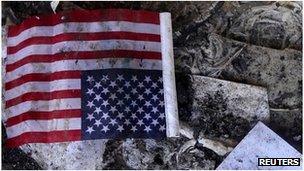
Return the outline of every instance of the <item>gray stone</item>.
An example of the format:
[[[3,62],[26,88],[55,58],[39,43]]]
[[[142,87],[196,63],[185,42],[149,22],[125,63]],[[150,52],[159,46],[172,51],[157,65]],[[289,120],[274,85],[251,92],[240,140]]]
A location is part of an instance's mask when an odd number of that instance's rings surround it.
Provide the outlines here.
[[[265,170],[283,170],[290,169],[297,170],[302,168],[302,164],[300,166],[258,166],[258,158],[301,158],[301,154],[270,129],[261,122],[259,122],[248,134],[235,148],[224,160],[217,168],[217,170],[251,170],[251,169],[256,170],[262,169]],[[302,162],[302,158],[301,160],[300,164]]]
[[[210,98],[216,98],[216,96],[221,96],[224,100],[225,104],[221,104],[225,109],[218,115],[225,115],[231,113],[236,117],[240,117],[250,121],[257,121],[255,120],[268,121],[269,119],[269,111],[267,91],[265,88],[261,87],[243,84],[222,80],[208,77],[200,76],[192,76],[194,92],[193,97],[194,97],[193,106],[195,108],[201,108],[207,110],[204,107],[207,102]]]
[[[257,45],[279,49],[291,48],[298,49],[302,49],[302,8],[301,3],[291,2],[279,2],[269,5],[253,7],[245,12],[236,19],[234,21],[228,32],[228,36],[240,41],[246,42]]]
[[[271,118],[270,125],[272,129],[286,140],[291,145],[299,151],[302,151],[302,138],[303,140],[302,133],[303,129],[302,128],[302,123],[303,119],[302,114],[302,110],[301,108],[299,109],[295,109],[291,110],[287,109],[270,109],[270,114]]]
[[[175,53],[176,61],[176,67],[179,72],[185,72],[193,74],[198,74],[240,82],[267,87],[270,105],[272,108],[298,108],[301,104],[301,89],[302,79],[301,75],[302,67],[302,52],[290,49],[282,50],[278,50],[257,46],[251,45],[225,38],[216,34],[212,34],[207,38],[210,43],[196,42],[193,46],[176,49]]]
[[[188,102],[191,113],[188,117],[181,117],[181,119],[187,122],[190,126],[194,128],[194,137],[196,137],[203,132],[208,138],[223,137],[221,138],[230,139],[241,140],[255,123],[256,123],[260,120],[265,122],[269,121],[269,110],[267,92],[265,88],[237,83],[203,76],[189,75],[191,89],[190,93],[187,93],[190,97]]]
[[[31,144],[27,144],[20,147],[24,152],[28,154],[44,169],[91,169],[89,170],[97,169],[101,169],[103,165],[103,155],[105,148],[105,140],[93,140],[89,141],[68,142],[60,143],[51,143],[45,144],[41,143]]]

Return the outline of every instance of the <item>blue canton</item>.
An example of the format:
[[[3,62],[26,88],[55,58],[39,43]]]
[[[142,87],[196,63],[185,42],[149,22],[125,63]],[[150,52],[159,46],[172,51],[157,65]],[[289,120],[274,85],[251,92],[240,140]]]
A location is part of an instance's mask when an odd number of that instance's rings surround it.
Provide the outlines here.
[[[162,71],[154,70],[113,69],[104,69],[102,70],[98,70],[82,71],[81,81],[82,97],[82,139],[112,139],[135,138],[151,138],[156,139],[166,137],[166,129],[163,85],[162,80]]]

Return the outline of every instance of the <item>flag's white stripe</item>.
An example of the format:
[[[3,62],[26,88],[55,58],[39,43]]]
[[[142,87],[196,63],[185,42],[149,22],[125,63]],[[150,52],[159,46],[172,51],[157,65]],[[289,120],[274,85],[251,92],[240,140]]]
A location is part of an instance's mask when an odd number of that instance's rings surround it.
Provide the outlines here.
[[[61,119],[41,120],[27,120],[7,128],[6,130],[7,132],[8,138],[12,138],[21,135],[22,133],[29,132],[47,132],[51,131],[70,130],[80,130],[81,128],[81,118],[63,118],[65,119]]]
[[[130,32],[139,33],[156,34],[160,35],[160,26],[156,24],[136,23],[129,22],[123,21],[107,21],[105,22],[83,22],[81,23],[77,22],[73,22],[61,23],[54,26],[40,26],[32,27],[22,32],[18,35],[13,37],[8,37],[8,46],[16,46],[21,42],[27,39],[32,37],[45,36],[55,36],[64,33],[91,33],[102,32],[117,31]]]
[[[6,101],[17,97],[23,94],[30,92],[50,92],[55,91],[64,90],[81,89],[81,80],[79,79],[67,79],[65,80],[57,80],[49,82],[30,82],[26,83],[14,88],[9,90],[5,92],[5,97]]]
[[[86,41],[69,41],[61,42],[53,44],[47,44],[31,45],[24,48],[13,54],[7,55],[7,64],[11,64],[20,60],[30,55],[51,55],[62,52],[77,51],[87,51],[110,50],[123,50],[144,51],[161,52],[161,42],[136,41],[130,40],[118,40],[114,39],[112,40],[108,40]]]
[[[11,72],[7,73],[5,81],[8,82],[16,79],[24,75],[34,73],[49,73],[61,71],[93,70],[100,69],[120,68],[133,69],[137,69],[158,70],[162,70],[162,60],[146,59],[142,59],[120,58],[101,58],[99,59],[77,60],[66,60],[58,61],[51,63],[30,63],[22,66]]]
[[[20,103],[17,105],[10,107],[6,109],[6,113],[8,117],[8,118],[16,116],[25,112],[32,111],[46,111],[61,110],[76,109],[80,109],[81,107],[81,98],[67,98],[63,99],[58,99],[42,101],[28,101]]]

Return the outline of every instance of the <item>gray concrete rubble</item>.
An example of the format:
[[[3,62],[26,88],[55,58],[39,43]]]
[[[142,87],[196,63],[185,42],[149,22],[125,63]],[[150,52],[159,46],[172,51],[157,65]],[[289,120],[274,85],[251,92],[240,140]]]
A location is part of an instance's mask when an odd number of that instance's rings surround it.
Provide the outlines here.
[[[227,115],[231,114],[235,117],[239,117],[247,120],[250,122],[257,122],[257,120],[264,121],[269,121],[269,111],[267,91],[266,88],[255,86],[237,83],[203,76],[192,76],[193,99],[192,108],[193,106],[193,111],[201,109],[201,115]],[[221,104],[223,108],[222,110],[217,110],[215,109],[210,113],[207,112],[207,107],[208,101],[217,99],[218,98],[222,98]],[[199,118],[193,118],[193,122],[195,120]],[[202,116],[206,118],[211,116]]]
[[[279,49],[291,48],[298,49],[302,49],[302,27],[301,23],[302,17],[302,7],[299,3],[293,2],[278,2],[270,5],[254,7],[247,11],[237,18],[229,29],[228,34],[229,37],[246,42],[257,45]]]
[[[194,130],[193,137],[196,138],[202,133],[207,137],[204,138],[216,138],[241,140],[254,125],[259,121],[268,122],[270,117],[269,110],[267,92],[265,88],[212,78],[203,76],[193,75],[177,75],[177,89],[179,96],[180,120],[189,124]],[[183,83],[179,82],[184,79]]]
[[[94,140],[90,141],[67,142],[63,143],[53,143],[45,144],[41,143],[37,144],[27,144],[20,147],[25,153],[30,155],[43,169],[61,169],[59,170],[66,169],[90,169],[92,170],[97,169],[101,169],[103,165],[103,158],[102,156],[104,152],[106,145],[105,146],[106,140]]]
[[[301,154],[265,125],[260,121],[248,134],[234,149],[224,160],[219,166],[217,170],[274,170],[284,170],[288,169],[297,170],[302,170],[302,156]],[[258,158],[301,158],[300,166],[258,166]]]
[[[184,73],[195,74],[227,80],[265,87],[267,89],[268,101],[271,113],[277,113],[274,111],[280,111],[281,115],[285,115],[288,116],[289,111],[300,111],[292,113],[301,119],[302,112],[302,75],[302,52],[297,50],[291,49],[278,50],[276,49],[252,45],[229,39],[217,34],[210,34],[205,41],[198,41],[201,38],[193,39],[191,44],[180,47],[175,49],[176,64],[176,68],[179,73]],[[285,134],[288,136],[283,136],[286,140],[293,138],[289,131],[284,128],[290,129],[299,128],[297,132],[302,132],[302,125],[299,120],[293,125],[283,125],[290,122],[288,117],[280,117],[283,123],[278,126],[275,122],[271,125],[276,125],[277,129],[275,130],[286,130],[281,134]],[[300,147],[302,142],[300,137],[300,141],[294,142],[296,148]],[[275,115],[271,115],[270,120],[272,122],[276,121]]]

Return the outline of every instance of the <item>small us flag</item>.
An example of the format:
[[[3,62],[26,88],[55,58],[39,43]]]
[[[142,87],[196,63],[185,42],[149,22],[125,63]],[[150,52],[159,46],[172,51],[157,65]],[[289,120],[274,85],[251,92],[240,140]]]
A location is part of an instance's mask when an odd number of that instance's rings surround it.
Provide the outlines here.
[[[46,143],[100,139],[145,138],[161,138],[179,135],[173,62],[171,21],[169,13],[160,13],[119,9],[108,9],[91,11],[79,10],[68,13],[33,17],[26,20],[20,25],[10,27],[8,31],[5,83],[5,112],[3,117],[8,137],[6,144],[9,147],[16,147],[28,143]]]

